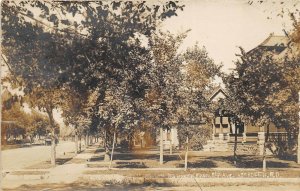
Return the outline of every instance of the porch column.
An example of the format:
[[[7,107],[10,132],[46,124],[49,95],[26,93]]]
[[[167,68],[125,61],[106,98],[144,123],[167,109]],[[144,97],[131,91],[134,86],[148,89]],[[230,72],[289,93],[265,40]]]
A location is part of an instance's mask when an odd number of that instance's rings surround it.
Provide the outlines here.
[[[213,117],[212,122],[213,131],[212,136],[212,140],[216,140],[215,139],[216,130],[214,120],[215,120]]]
[[[223,130],[222,117],[220,115],[220,133],[223,134]]]
[[[219,140],[224,140],[223,127],[222,120],[222,116],[220,116],[220,127]]]
[[[219,133],[219,140],[224,140],[224,134],[223,133]]]
[[[245,143],[247,140],[247,136],[246,135],[247,131],[247,127],[245,123],[244,126],[243,138],[242,142]]]

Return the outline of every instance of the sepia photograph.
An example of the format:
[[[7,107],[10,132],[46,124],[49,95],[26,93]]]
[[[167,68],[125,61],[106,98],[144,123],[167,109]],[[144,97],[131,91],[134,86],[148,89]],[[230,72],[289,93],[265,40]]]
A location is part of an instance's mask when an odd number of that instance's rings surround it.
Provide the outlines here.
[[[300,0],[183,0],[175,1],[153,0],[143,1],[83,0],[1,0],[0,110],[0,170],[0,191],[108,191],[112,190],[155,191],[300,191]]]

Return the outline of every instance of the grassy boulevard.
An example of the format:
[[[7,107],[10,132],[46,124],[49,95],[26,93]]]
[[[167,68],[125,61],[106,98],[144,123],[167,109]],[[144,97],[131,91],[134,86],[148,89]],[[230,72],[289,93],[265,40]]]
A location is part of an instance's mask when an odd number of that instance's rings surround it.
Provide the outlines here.
[[[76,155],[66,155],[66,160],[62,160],[55,168],[51,168],[48,164],[50,161],[41,162],[23,169],[9,173],[10,178],[6,177],[4,187],[6,191],[19,190],[100,190],[184,190],[205,190],[220,190],[224,187],[231,190],[237,190],[238,187],[242,190],[253,190],[262,188],[267,191],[270,190],[299,190],[300,186],[300,167],[292,160],[287,161],[272,157],[268,160],[270,168],[264,173],[260,167],[260,162],[258,158],[254,156],[245,156],[241,155],[240,166],[233,166],[231,159],[231,155],[217,152],[208,154],[204,157],[204,152],[193,152],[189,158],[189,164],[190,168],[186,171],[181,167],[182,162],[179,157],[180,153],[176,152],[172,155],[165,154],[165,160],[163,165],[159,165],[157,151],[143,151],[139,150],[132,152],[125,152],[117,148],[115,153],[117,157],[112,163],[112,168],[108,169],[108,162],[103,162],[103,149],[96,145],[89,147],[81,153]],[[253,168],[243,168],[243,163],[252,164]],[[79,177],[69,181],[68,178],[76,176]],[[53,176],[56,180],[52,180]]]

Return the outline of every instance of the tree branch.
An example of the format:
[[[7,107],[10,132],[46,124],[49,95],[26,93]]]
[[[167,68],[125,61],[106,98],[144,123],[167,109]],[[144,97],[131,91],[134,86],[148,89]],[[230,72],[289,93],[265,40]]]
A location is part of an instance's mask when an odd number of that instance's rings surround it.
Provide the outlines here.
[[[17,10],[16,9],[15,7],[14,10],[15,8],[15,12],[28,18],[35,21],[36,22],[43,25],[44,26],[50,29],[56,30],[64,33],[74,34],[86,37],[88,36],[87,34],[83,34],[78,32],[74,29],[73,28],[71,32],[70,28],[67,28],[67,30],[61,29],[60,29],[57,27],[53,27],[48,24],[44,23],[44,22],[37,19],[24,13]],[[17,5],[15,3],[14,1],[14,3],[16,6],[17,7]]]
[[[8,68],[10,72],[14,78],[17,82],[17,83],[21,85],[21,83],[14,74],[14,73],[6,59],[2,53],[1,55],[3,61],[4,61]]]

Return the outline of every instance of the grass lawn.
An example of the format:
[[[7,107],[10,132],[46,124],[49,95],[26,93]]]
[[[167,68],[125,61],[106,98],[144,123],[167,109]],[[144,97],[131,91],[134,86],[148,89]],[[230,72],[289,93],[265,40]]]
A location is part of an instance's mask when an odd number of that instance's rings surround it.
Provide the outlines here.
[[[14,171],[16,172],[11,172],[12,175],[43,175],[48,173],[48,171]]]
[[[56,165],[61,165],[69,163],[71,163],[73,159],[75,161],[77,160],[72,158],[76,155],[75,154],[74,152],[66,152],[65,154],[61,156],[56,159]],[[43,161],[41,162],[28,167],[25,168],[27,169],[48,169],[52,168],[51,161],[49,160],[45,161]],[[79,161],[82,162],[84,161]]]
[[[117,168],[184,168],[184,152],[175,151],[171,156],[168,151],[164,151],[164,164],[162,165],[159,164],[159,150],[137,150],[129,152],[124,151],[117,149],[114,154],[112,167]],[[247,155],[243,153],[238,154],[238,160],[236,166],[234,163],[233,152],[216,152],[190,151],[188,159],[188,167],[191,168],[236,168],[257,169],[262,168],[262,156],[252,155]],[[287,168],[300,169],[300,165],[291,159],[281,159],[275,156],[267,156],[267,168]],[[108,163],[103,162],[103,153],[98,152],[91,159],[89,163],[88,162],[88,167],[95,168],[99,168],[108,167]]]

